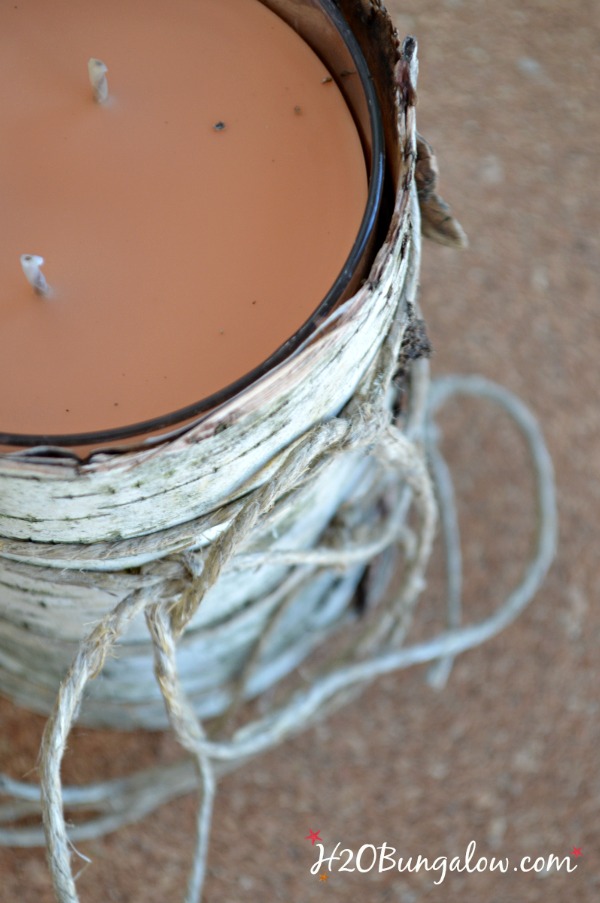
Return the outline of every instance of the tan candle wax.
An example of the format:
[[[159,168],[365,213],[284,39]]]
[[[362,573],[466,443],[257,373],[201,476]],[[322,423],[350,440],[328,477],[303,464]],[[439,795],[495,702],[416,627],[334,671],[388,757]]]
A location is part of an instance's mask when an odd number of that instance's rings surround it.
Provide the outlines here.
[[[367,176],[359,137],[343,98],[320,61],[294,31],[257,0],[105,0],[101,3],[67,0],[0,0],[0,198],[0,432],[42,434],[91,432],[138,423],[183,408],[225,387],[265,360],[306,321],[334,282],[355,240],[367,200]],[[37,295],[25,278],[19,261],[22,254],[41,255],[50,295]],[[95,103],[87,69],[89,58],[101,59],[108,67],[108,101]]]

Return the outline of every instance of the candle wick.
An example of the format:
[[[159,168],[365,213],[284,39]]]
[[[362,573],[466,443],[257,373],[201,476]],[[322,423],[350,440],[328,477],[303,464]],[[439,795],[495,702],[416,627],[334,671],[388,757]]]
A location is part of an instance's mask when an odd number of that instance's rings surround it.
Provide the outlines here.
[[[50,289],[46,280],[40,268],[44,262],[44,258],[38,255],[22,254],[20,258],[22,268],[25,276],[30,284],[38,295],[48,296],[50,293]]]
[[[88,62],[88,72],[90,81],[94,94],[94,98],[96,102],[101,104],[106,102],[108,98],[108,85],[106,75],[108,69],[104,62],[96,58],[90,58]]]

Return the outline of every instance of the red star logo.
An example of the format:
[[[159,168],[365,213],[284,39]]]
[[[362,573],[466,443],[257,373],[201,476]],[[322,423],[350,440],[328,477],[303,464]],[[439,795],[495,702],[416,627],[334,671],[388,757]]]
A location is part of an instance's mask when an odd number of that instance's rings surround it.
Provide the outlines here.
[[[309,835],[308,835],[303,839],[310,839],[313,846],[316,843],[317,841],[322,842],[322,841],[319,835],[320,835],[320,829],[316,832],[310,830]]]
[[[571,854],[575,857],[578,857],[582,855],[582,848],[576,848],[574,847]]]

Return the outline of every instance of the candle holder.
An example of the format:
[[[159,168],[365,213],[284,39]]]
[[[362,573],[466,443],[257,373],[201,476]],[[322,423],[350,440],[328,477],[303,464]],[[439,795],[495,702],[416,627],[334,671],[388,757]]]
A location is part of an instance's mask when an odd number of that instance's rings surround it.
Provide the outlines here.
[[[52,707],[55,690],[89,624],[103,618],[108,607],[146,586],[148,569],[153,572],[151,598],[176,599],[194,577],[212,543],[235,522],[249,493],[271,484],[284,459],[315,429],[329,435],[317,458],[334,442],[339,414],[382,366],[379,407],[386,412],[399,389],[386,389],[404,368],[402,346],[415,331],[420,240],[418,199],[413,179],[416,150],[412,98],[398,94],[397,79],[409,86],[416,62],[414,42],[407,41],[398,72],[399,45],[387,15],[374,7],[368,30],[360,17],[360,4],[349,2],[343,13],[333,3],[269,3],[293,24],[337,73],[360,128],[371,175],[367,209],[348,263],[310,321],[255,374],[246,375],[243,386],[228,387],[221,398],[204,399],[195,410],[211,409],[157,441],[125,450],[101,449],[83,461],[64,447],[44,445],[0,456],[2,567],[8,567],[11,590],[3,597],[7,610],[19,599],[19,623],[28,627],[16,643],[11,631],[4,636],[6,661],[0,688],[20,703],[44,713]],[[318,641],[309,612],[316,611],[324,629],[334,626],[353,595],[365,566],[362,555],[341,583],[335,573],[313,573],[306,587],[287,586],[288,565],[273,558],[265,567],[251,568],[242,584],[236,568],[212,589],[183,636],[179,655],[196,686],[196,708],[201,717],[220,715],[231,703],[230,690],[223,690],[264,632],[264,623],[290,594],[305,611],[299,622],[295,615],[243,694],[254,696],[297,665]],[[363,452],[335,455],[319,481],[305,483],[314,448],[295,480],[287,479],[280,490],[287,500],[247,546],[255,554],[271,556],[280,547],[293,556],[316,544],[340,505],[375,477],[363,463]],[[135,618],[129,627],[118,658],[91,689],[79,718],[91,725],[166,727],[167,720],[161,695],[154,683],[149,691],[136,676],[145,639],[146,674],[153,680],[144,618]],[[227,632],[241,613],[245,627],[234,639],[223,637],[231,652],[224,659],[214,642],[214,630]],[[40,636],[59,631],[61,643],[38,649]],[[413,414],[405,400],[406,417],[419,421],[425,392],[420,392]],[[195,678],[198,655],[207,655],[200,681]],[[47,675],[42,686],[30,677],[41,668]],[[117,701],[124,683],[129,687],[127,700]],[[428,349],[423,338],[421,352],[413,342],[412,357]],[[92,437],[69,436],[66,441],[79,443]],[[160,424],[180,421],[181,411]]]
[[[436,193],[436,169],[431,150],[416,134],[417,46],[413,37],[400,42],[383,6],[374,0],[340,0],[339,4],[269,0],[267,5],[295,27],[335,71],[359,127],[370,168],[370,200],[352,255],[332,290],[302,329],[257,371],[219,395],[161,421],[111,433],[62,437],[21,437],[13,443],[33,447],[0,455],[0,692],[30,709],[49,715],[42,746],[40,798],[56,895],[61,902],[78,899],[70,865],[71,842],[115,827],[200,784],[201,800],[194,863],[187,900],[200,899],[216,776],[276,744],[343,703],[374,677],[417,662],[436,661],[447,676],[454,655],[491,636],[518,615],[538,587],[553,557],[556,530],[551,465],[535,422],[514,399],[489,386],[442,385],[430,393],[427,337],[418,304],[422,209],[430,232],[440,238],[435,216],[442,209],[442,240],[462,235]],[[534,559],[521,585],[490,619],[459,629],[461,607],[451,593],[447,632],[413,646],[404,645],[422,588],[436,525],[437,501],[425,450],[436,460],[432,412],[447,394],[478,391],[509,409],[528,442],[536,472],[541,513]],[[74,721],[94,727],[172,729],[189,756],[184,763],[103,786],[62,791],[59,768]],[[3,777],[1,785],[19,801],[13,811],[30,815],[38,789]],[[155,439],[112,450],[110,445],[149,429],[167,430]],[[67,833],[63,803],[93,815]],[[40,829],[16,827],[9,837],[15,844],[42,841]],[[318,646],[322,649],[307,683],[297,669]],[[109,446],[79,455],[64,448],[107,441]],[[449,504],[448,482],[439,478],[438,495]]]

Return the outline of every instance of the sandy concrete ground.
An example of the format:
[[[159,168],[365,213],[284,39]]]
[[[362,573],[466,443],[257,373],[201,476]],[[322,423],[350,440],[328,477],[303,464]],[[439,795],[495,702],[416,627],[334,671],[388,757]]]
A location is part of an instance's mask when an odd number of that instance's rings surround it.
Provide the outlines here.
[[[595,0],[395,0],[388,5],[401,32],[415,34],[420,42],[419,127],[438,150],[444,192],[471,238],[471,249],[462,254],[425,244],[422,279],[422,302],[435,350],[433,373],[481,373],[517,392],[541,419],[556,466],[561,522],[560,553],[545,586],[521,619],[497,639],[459,658],[446,690],[431,691],[420,668],[381,681],[330,720],[222,781],[214,826],[206,901],[228,903],[336,901],[482,903],[592,902],[600,899],[600,714],[598,701],[600,620],[597,521],[600,510],[600,416],[597,397],[600,320],[598,313],[599,7]],[[467,616],[474,618],[492,610],[518,577],[533,523],[524,454],[505,419],[480,404],[454,405],[443,414],[444,447],[455,473],[465,542]],[[81,899],[90,903],[163,903],[183,899],[195,802],[189,798],[166,806],[145,822],[81,847],[94,860],[79,879]],[[508,872],[452,873],[436,886],[442,872],[333,872],[325,883],[308,872],[316,854],[304,836],[317,829],[327,848],[389,843],[401,856],[464,856],[469,841],[476,841],[477,855],[510,859]],[[120,736],[78,731],[66,769],[72,781],[119,774],[174,752],[171,740],[155,735]],[[0,850],[0,900],[7,903],[49,903],[52,898],[41,852]],[[0,707],[0,767],[20,776],[33,768],[43,721],[4,703]],[[547,856],[570,856],[571,869],[540,875],[514,870],[523,856]],[[420,623],[426,632],[443,597],[439,555],[432,568]]]

